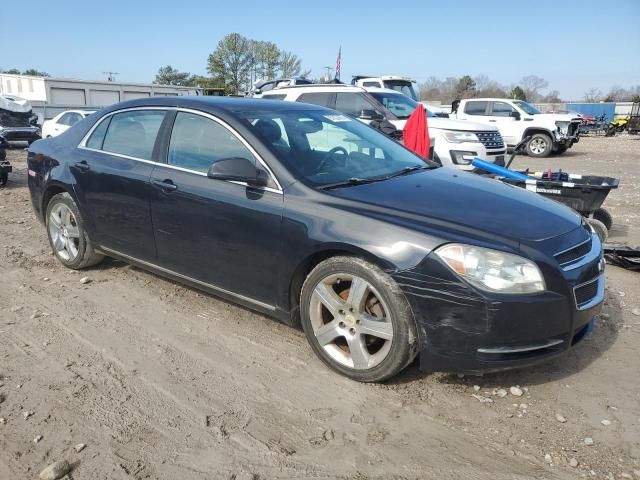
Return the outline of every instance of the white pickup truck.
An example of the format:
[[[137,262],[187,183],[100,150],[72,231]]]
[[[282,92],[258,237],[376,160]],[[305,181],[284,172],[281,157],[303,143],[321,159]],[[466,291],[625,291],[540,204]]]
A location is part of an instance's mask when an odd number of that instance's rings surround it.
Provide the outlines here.
[[[579,117],[569,114],[544,114],[532,105],[524,101],[498,98],[475,98],[459,100],[459,104],[454,103],[450,117],[460,120],[497,126],[508,147],[512,147],[516,145],[526,137],[531,137],[526,146],[526,151],[529,156],[536,157],[546,157],[553,153],[559,154],[563,153],[575,143],[579,141],[578,127],[581,121]]]
[[[395,90],[371,87],[365,89],[341,84],[315,84],[282,88],[264,93],[261,98],[309,103],[324,106],[341,112],[367,123],[371,121],[371,112],[385,118],[399,130],[403,130],[408,118],[419,104],[412,99]],[[434,139],[434,160],[446,166],[468,171],[475,169],[471,162],[474,157],[503,166],[506,149],[497,127],[469,122],[464,122],[429,115],[428,123],[430,136]],[[362,112],[369,112],[366,118]]]
[[[397,91],[411,98],[416,101],[419,101],[418,95],[412,85],[417,81],[408,77],[392,75],[380,76],[354,75],[351,82],[352,85],[364,88],[384,88]]]

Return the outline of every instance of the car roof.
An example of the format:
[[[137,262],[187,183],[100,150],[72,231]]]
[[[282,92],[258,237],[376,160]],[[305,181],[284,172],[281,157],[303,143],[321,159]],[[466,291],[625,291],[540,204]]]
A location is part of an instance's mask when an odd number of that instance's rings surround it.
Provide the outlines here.
[[[344,84],[310,84],[306,85],[296,85],[275,89],[264,94],[267,95],[271,93],[276,94],[288,93],[293,91],[302,93],[307,92],[333,92],[337,91],[342,92],[365,92],[366,90],[361,87]]]
[[[132,108],[149,106],[160,107],[175,107],[201,109],[206,111],[213,112],[217,111],[230,113],[251,112],[275,112],[289,110],[309,111],[311,109],[327,110],[323,107],[319,106],[312,106],[305,104],[299,104],[259,98],[241,97],[197,96],[162,96],[136,99],[120,103],[109,107],[109,111],[117,110],[127,108]]]

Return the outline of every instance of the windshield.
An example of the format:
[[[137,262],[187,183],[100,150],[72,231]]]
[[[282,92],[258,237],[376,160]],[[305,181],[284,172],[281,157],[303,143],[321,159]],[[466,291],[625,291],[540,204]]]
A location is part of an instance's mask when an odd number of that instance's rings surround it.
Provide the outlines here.
[[[523,110],[528,114],[533,115],[537,114],[541,114],[542,112],[540,111],[532,105],[526,102],[522,101],[514,101],[513,103],[519,107]]]
[[[399,119],[408,119],[413,112],[418,107],[418,102],[402,94],[385,92],[369,92],[372,96]],[[433,114],[425,108],[427,117],[433,117]]]
[[[437,165],[416,155],[385,135],[352,118],[338,112],[327,110],[292,110],[268,112],[248,112],[243,115],[255,133],[270,147],[280,160],[296,177],[313,186],[318,187],[344,182],[376,181],[406,171],[423,168],[431,168]]]
[[[412,85],[412,81],[402,80],[383,80],[384,87],[395,90],[411,98],[416,101],[419,99]]]

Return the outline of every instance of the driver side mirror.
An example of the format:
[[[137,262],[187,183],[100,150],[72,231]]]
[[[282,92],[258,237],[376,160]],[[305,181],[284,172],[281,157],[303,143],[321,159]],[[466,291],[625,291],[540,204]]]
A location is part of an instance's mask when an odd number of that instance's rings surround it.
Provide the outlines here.
[[[516,120],[517,121],[518,121],[522,118],[521,117],[520,113],[516,111],[512,111],[511,113],[510,111],[510,116]]]
[[[371,109],[363,109],[360,113],[358,118],[364,120],[382,120],[385,118],[382,114],[375,110]]]
[[[239,157],[223,158],[215,162],[210,166],[206,176],[212,179],[243,182],[251,186],[260,187],[265,187],[268,183],[268,173],[256,167],[255,163],[245,158]]]

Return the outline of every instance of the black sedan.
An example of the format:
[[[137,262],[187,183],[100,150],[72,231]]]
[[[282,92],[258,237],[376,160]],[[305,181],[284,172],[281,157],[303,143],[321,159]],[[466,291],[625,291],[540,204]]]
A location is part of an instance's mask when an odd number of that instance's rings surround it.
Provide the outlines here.
[[[526,365],[549,359],[569,349],[587,335],[605,294],[601,243],[576,212],[536,194],[474,175],[438,167],[365,125],[339,113],[316,106],[266,100],[173,97],[136,100],[111,106],[85,119],[60,136],[33,143],[28,154],[29,186],[34,210],[45,226],[54,255],[66,266],[77,270],[97,264],[105,256],[117,258],[265,313],[290,324],[302,326],[310,344],[322,361],[335,370],[358,381],[381,381],[395,375],[419,355],[421,368],[428,371],[477,372]]]

